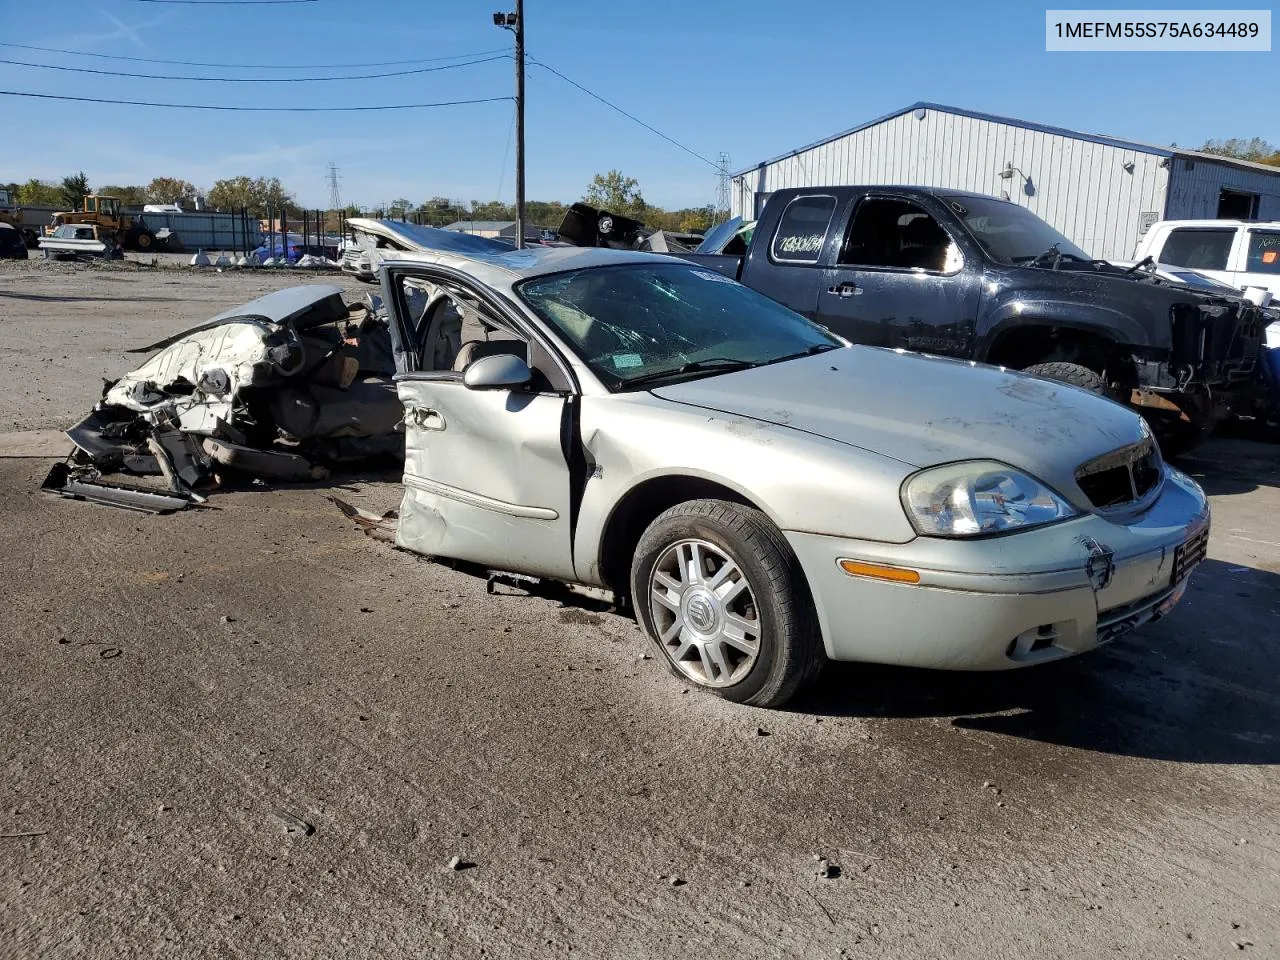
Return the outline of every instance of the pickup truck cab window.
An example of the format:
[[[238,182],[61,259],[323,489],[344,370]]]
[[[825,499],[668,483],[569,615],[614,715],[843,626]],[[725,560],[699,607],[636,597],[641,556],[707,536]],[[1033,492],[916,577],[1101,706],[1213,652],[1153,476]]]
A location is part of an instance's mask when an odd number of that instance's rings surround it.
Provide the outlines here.
[[[1255,273],[1280,274],[1280,231],[1250,230],[1245,272]]]
[[[1199,270],[1226,270],[1235,233],[1234,229],[1176,228],[1170,231],[1163,248],[1156,257],[1158,262]]]
[[[771,259],[776,261],[814,263],[819,260],[836,206],[836,197],[827,195],[798,196],[790,202],[782,215],[770,249]]]
[[[950,236],[931,215],[914,203],[894,198],[869,197],[858,204],[840,253],[839,263],[843,265],[931,271],[949,273],[961,269],[964,257]]]

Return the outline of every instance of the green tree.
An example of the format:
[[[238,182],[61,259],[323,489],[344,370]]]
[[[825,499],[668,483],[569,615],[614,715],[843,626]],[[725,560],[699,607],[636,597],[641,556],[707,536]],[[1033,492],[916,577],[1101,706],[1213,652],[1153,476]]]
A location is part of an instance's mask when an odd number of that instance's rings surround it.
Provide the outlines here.
[[[392,201],[389,207],[388,214],[390,218],[395,219],[407,218],[414,209],[413,201],[403,198]]]
[[[166,177],[155,177],[145,189],[146,202],[160,204],[173,203],[191,205],[198,192],[197,188],[189,182],[182,179]]]
[[[59,187],[52,183],[32,178],[20,186],[17,192],[18,202],[23,205],[34,206],[62,207],[62,196]]]
[[[252,215],[260,217],[267,215],[268,210],[278,213],[283,210],[291,214],[297,210],[291,194],[283,188],[278,178],[250,178],[245,175],[216,181],[210,190],[208,196],[209,204],[216,209],[230,211],[246,206]]]
[[[142,186],[131,186],[105,185],[99,188],[99,194],[104,196],[117,197],[127,206],[140,206],[148,202],[147,195],[147,188]]]
[[[83,198],[90,193],[90,187],[88,179],[85,173],[82,171],[77,174],[63,177],[58,188],[60,201],[66,210],[81,210]]]
[[[526,220],[528,224],[545,227],[556,228],[560,225],[568,208],[565,204],[558,201],[526,201]]]
[[[642,195],[638,182],[633,178],[626,176],[615,168],[604,174],[596,174],[588,187],[583,199],[591,206],[640,220],[645,220],[647,205]]]
[[[1203,152],[1238,159],[1272,165],[1280,166],[1280,151],[1272,144],[1261,138],[1255,137],[1250,139],[1232,138],[1221,140],[1209,140],[1199,149]]]
[[[514,207],[497,200],[488,201],[472,201],[469,210],[464,209],[457,219],[472,220],[508,221],[515,219]]]

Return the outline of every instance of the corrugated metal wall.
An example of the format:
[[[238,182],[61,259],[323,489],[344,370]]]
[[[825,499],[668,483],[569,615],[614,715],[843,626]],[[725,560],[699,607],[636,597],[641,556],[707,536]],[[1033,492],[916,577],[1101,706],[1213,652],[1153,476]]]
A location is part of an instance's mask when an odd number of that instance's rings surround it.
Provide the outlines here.
[[[920,120],[911,111],[748,172],[735,179],[732,200],[735,215],[752,216],[756,191],[769,192],[783,187],[847,184],[906,184],[949,187],[1000,196],[1005,193],[1049,222],[1094,256],[1119,259],[1132,258],[1146,215],[1162,216],[1169,175],[1158,155],[1007,124],[929,109]],[[998,173],[1010,162],[1031,178],[1035,195],[1025,196],[1021,177],[1002,180]],[[1123,167],[1129,161],[1135,165],[1132,174]]]
[[[1173,165],[1170,179],[1166,219],[1200,219],[1217,217],[1220,191],[1225,188],[1259,195],[1258,219],[1280,220],[1280,169],[1275,173],[1247,169],[1200,158],[1176,157],[1171,161]]]
[[[153,231],[167,226],[177,235],[183,247],[193,251],[197,249],[228,250],[253,249],[262,243],[264,234],[256,217],[248,218],[247,245],[239,215],[227,213],[184,212],[180,213],[148,213],[139,215]]]

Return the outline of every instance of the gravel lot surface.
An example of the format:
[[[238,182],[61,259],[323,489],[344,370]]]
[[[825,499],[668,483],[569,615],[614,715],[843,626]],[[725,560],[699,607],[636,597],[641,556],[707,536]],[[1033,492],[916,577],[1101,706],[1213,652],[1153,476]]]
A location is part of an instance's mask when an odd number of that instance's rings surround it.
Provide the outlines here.
[[[634,622],[585,602],[486,593],[483,581],[362,536],[325,497],[330,493],[380,511],[398,503],[396,478],[340,477],[328,485],[218,494],[207,508],[157,518],[40,495],[49,458],[3,456],[5,435],[67,427],[141,357],[124,352],[291,282],[339,282],[355,296],[371,288],[351,281],[269,273],[198,273],[125,264],[94,267],[0,262],[0,574],[6,611],[0,630],[0,958],[659,957],[1175,957],[1280,956],[1280,446],[1217,438],[1184,463],[1214,498],[1211,550],[1178,613],[1087,657],[1037,670],[985,677],[838,665],[785,713],[744,708],[687,690],[654,659]]]

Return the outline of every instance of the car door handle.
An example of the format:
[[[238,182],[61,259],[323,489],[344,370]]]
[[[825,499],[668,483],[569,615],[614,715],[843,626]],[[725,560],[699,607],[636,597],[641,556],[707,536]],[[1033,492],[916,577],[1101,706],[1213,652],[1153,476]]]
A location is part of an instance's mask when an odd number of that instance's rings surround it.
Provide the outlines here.
[[[828,287],[827,292],[843,299],[862,293],[862,289],[852,282],[847,281],[839,284]]]
[[[414,425],[424,429],[443,431],[446,427],[445,419],[442,414],[432,408],[414,407],[408,411],[408,419]]]

